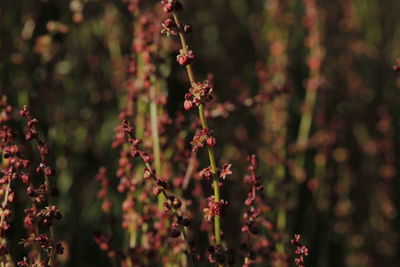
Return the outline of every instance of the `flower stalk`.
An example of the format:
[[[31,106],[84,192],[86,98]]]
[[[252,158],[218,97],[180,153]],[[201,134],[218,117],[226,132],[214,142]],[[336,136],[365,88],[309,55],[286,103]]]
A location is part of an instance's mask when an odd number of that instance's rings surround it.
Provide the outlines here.
[[[219,182],[218,171],[216,163],[214,150],[212,146],[207,146],[207,148],[211,169],[213,176],[213,181],[212,179],[214,202],[221,202],[220,193]],[[221,224],[220,215],[215,215],[214,218],[214,228],[215,242],[218,246],[221,244]],[[206,118],[204,108],[204,104],[200,104],[198,107],[198,111],[201,124],[203,130],[205,129],[209,129]],[[186,69],[191,86],[196,85],[196,82],[193,70],[191,64],[187,64]],[[181,43],[183,52],[186,54],[190,52],[189,51],[185,35],[182,31],[179,31],[179,36]],[[176,25],[178,29],[183,28],[178,15],[175,11],[172,14]]]

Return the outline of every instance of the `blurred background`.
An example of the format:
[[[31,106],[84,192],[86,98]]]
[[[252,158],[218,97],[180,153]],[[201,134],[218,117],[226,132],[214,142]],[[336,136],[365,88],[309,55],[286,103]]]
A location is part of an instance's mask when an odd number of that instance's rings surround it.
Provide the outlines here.
[[[303,242],[310,248],[307,266],[397,266],[400,261],[399,220],[400,199],[396,193],[400,189],[398,156],[399,152],[400,74],[393,71],[392,67],[400,56],[400,0],[356,0],[307,1],[299,0],[225,0],[193,1],[185,0],[181,19],[194,27],[188,38],[191,49],[197,54],[194,68],[200,80],[213,76],[215,102],[223,105],[212,104],[209,108],[211,116],[209,123],[218,140],[217,157],[221,163],[232,162],[233,174],[222,188],[222,196],[231,203],[225,213],[223,227],[228,246],[238,250],[240,243],[238,236],[247,188],[242,181],[246,171],[246,154],[255,153],[260,161],[259,174],[265,187],[265,201],[272,209],[266,215],[281,232],[284,249],[291,255],[290,237],[295,233],[301,233]],[[136,1],[98,0],[49,1],[39,0],[12,1],[2,0],[0,4],[0,93],[7,95],[10,103],[17,108],[29,105],[49,143],[57,173],[56,183],[61,191],[58,204],[65,217],[57,225],[57,236],[66,242],[65,266],[109,266],[106,254],[99,250],[93,240],[93,230],[103,227],[101,202],[95,195],[100,187],[94,176],[102,165],[108,167],[114,188],[119,182],[112,176],[117,167],[118,151],[111,147],[120,109],[126,94],[121,84],[130,76],[125,70],[132,55],[132,46],[138,14],[135,10]],[[162,85],[166,98],[166,112],[173,121],[183,112],[183,97],[188,88],[186,73],[175,61],[179,44],[175,38],[162,37],[161,44]],[[158,1],[146,1],[139,11],[150,10],[154,21],[160,25],[162,13]],[[12,223],[11,240],[23,238],[23,227],[16,221]],[[174,129],[170,129],[162,146],[174,151]],[[261,94],[274,96],[257,104],[248,104],[245,100]],[[24,256],[24,249],[15,242],[11,245],[19,260]],[[123,197],[114,189],[110,189],[112,197],[117,200]],[[19,204],[16,217],[21,216],[25,204]],[[206,160],[206,153],[198,153],[199,162]],[[189,121],[196,117],[195,111],[186,116]],[[190,141],[194,130],[186,132]],[[202,234],[193,229],[195,235]]]

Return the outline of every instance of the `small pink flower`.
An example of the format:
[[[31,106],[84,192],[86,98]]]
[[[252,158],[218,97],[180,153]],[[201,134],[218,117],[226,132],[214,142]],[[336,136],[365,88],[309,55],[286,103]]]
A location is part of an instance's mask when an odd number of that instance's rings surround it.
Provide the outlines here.
[[[225,179],[227,175],[231,175],[232,173],[232,171],[230,169],[232,165],[233,164],[224,164],[222,167],[222,169],[220,173],[220,177],[223,179]]]

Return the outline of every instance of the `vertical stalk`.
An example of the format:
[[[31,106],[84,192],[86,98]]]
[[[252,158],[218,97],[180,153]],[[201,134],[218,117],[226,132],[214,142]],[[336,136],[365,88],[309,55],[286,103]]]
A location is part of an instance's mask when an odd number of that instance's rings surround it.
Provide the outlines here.
[[[8,202],[8,198],[11,185],[11,180],[9,180],[7,184],[3,202],[1,208],[3,212],[2,213],[0,221],[0,228],[2,228],[5,221],[5,213],[3,209],[4,206],[5,208]],[[9,267],[13,267],[15,266],[10,254],[8,252],[5,256],[5,262],[11,266]],[[0,238],[0,243],[2,244],[6,244],[6,239],[3,237]],[[4,264],[4,261],[2,259],[1,264],[5,265]]]
[[[305,17],[307,17],[310,22],[304,25],[308,30],[307,47],[309,50],[309,54],[307,59],[307,63],[310,72],[306,87],[306,93],[303,106],[303,112],[301,117],[297,139],[297,147],[300,151],[295,160],[295,168],[294,177],[297,182],[302,183],[306,180],[305,169],[306,158],[304,149],[306,148],[309,138],[313,121],[313,117],[317,98],[317,91],[321,82],[321,64],[324,55],[324,51],[321,42],[321,21],[316,1],[310,1],[304,0]],[[294,187],[291,198],[292,202],[297,204],[300,200],[300,185],[298,184]]]
[[[153,86],[150,87],[150,113],[151,127],[153,148],[154,160],[155,169],[157,174],[161,174],[162,169],[161,166],[160,142],[159,138],[158,123],[158,109],[156,101],[156,92],[158,84],[156,80]],[[158,199],[159,208],[163,210],[163,204],[166,200],[164,196],[165,195],[159,194]],[[154,80],[156,79],[153,76]]]
[[[214,150],[212,147],[207,147],[208,153],[211,169],[213,176],[213,193],[215,202],[219,202],[220,200],[219,177],[218,179],[217,168]],[[214,216],[214,225],[215,243],[220,246],[221,243],[221,223],[220,216]],[[208,129],[207,121],[205,117],[204,107],[202,103],[198,106],[198,110],[202,128],[204,129]],[[191,64],[187,64],[186,68],[189,80],[191,85],[195,84],[195,78],[193,70]],[[185,36],[182,32],[179,32],[180,41],[181,41],[182,48],[187,54],[188,50],[188,47]],[[179,29],[182,26],[178,16],[175,12],[172,12],[174,20]]]
[[[309,48],[309,60],[308,64],[310,69],[309,82],[315,83],[306,88],[306,92],[303,109],[303,113],[301,117],[297,139],[297,145],[301,150],[305,147],[309,138],[313,117],[317,96],[317,91],[321,77],[321,63],[323,56],[323,49],[321,46],[321,42],[320,23],[319,16],[316,4],[314,1],[305,1],[306,16],[308,16],[314,20],[314,25],[307,25],[309,32],[309,39],[313,41],[308,44]],[[305,164],[304,153],[302,153],[296,157],[296,167],[303,170]],[[304,178],[297,176],[296,179],[301,182]]]
[[[50,251],[49,266],[52,267],[54,263],[55,253],[55,229],[54,224],[51,224],[50,227],[50,239],[52,240],[53,244],[53,245]],[[47,188],[50,188],[50,183],[49,178],[46,174],[45,177],[45,184]],[[51,206],[52,204],[52,200],[51,193],[49,193],[48,196],[48,206]]]
[[[285,255],[285,248],[287,241],[286,234],[287,216],[287,208],[286,204],[287,198],[287,190],[275,190],[281,186],[287,175],[286,167],[283,162],[287,157],[287,146],[288,130],[287,126],[288,120],[288,109],[289,95],[282,95],[273,101],[270,105],[266,105],[264,109],[265,116],[264,123],[268,133],[265,134],[266,143],[282,163],[270,165],[273,179],[265,182],[266,188],[271,188],[267,193],[277,201],[276,220],[277,231],[283,234],[281,239],[277,241],[275,246],[279,256],[276,263],[278,267],[285,266],[281,256]],[[287,83],[288,47],[290,34],[289,31],[292,23],[288,16],[293,8],[293,1],[289,0],[267,0],[265,3],[265,15],[267,19],[264,28],[265,33],[269,47],[270,54],[267,60],[266,72],[270,74],[269,80],[265,81],[264,90],[268,90],[268,88],[283,88]],[[275,48],[280,47],[280,49]]]
[[[157,104],[156,104],[153,99],[150,105],[151,124],[152,134],[153,147],[154,161],[156,173],[161,173],[161,166],[160,149],[160,145],[158,127],[158,119]],[[151,93],[153,90],[155,89],[151,89]]]

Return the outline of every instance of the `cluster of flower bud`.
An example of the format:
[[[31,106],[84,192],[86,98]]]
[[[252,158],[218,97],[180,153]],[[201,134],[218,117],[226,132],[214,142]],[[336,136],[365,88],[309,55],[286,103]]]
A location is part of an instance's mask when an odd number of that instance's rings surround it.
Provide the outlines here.
[[[300,267],[304,267],[305,265],[305,256],[308,256],[309,252],[308,248],[300,243],[301,236],[299,234],[295,234],[294,237],[295,238],[291,240],[291,242],[295,247],[296,245],[295,253],[297,256],[295,259],[295,264]]]
[[[55,176],[55,170],[50,165],[47,159],[49,153],[49,149],[46,141],[39,138],[38,127],[38,120],[32,116],[26,106],[20,111],[20,115],[25,118],[27,121],[25,129],[25,139],[28,141],[36,140],[36,147],[40,157],[40,162],[35,170],[38,173],[43,174],[44,178],[42,184],[35,186],[31,183],[28,175],[21,176],[22,182],[29,184],[27,191],[27,195],[32,199],[32,208],[25,209],[24,227],[29,230],[34,229],[39,222],[44,226],[52,228],[55,220],[59,220],[62,218],[61,211],[54,205],[50,203],[51,197],[56,197],[59,193],[58,189],[50,184],[49,177]],[[47,252],[47,257],[51,257],[55,254],[63,254],[63,248],[61,243],[56,243],[56,240],[51,240],[52,236],[52,229],[49,237],[45,234],[34,233],[27,239],[21,241],[24,246],[38,244],[43,250]],[[30,258],[20,262],[23,267],[28,262],[38,260],[34,258]],[[43,208],[39,208],[36,204],[45,205]]]
[[[26,106],[22,109],[24,110],[20,110],[20,114],[22,117],[26,117],[28,121],[27,124],[27,126],[25,130],[25,139],[28,141],[37,138],[38,133],[37,129],[38,121],[36,118],[33,118],[30,112],[27,108]]]
[[[40,216],[42,223],[47,226],[53,225],[53,221],[54,219],[59,220],[62,218],[61,212],[55,205],[51,205],[51,206],[46,207],[38,212],[37,215]]]
[[[224,205],[228,205],[229,204],[225,201],[223,200],[217,201],[219,202],[214,201],[214,197],[212,196],[208,198],[208,208],[205,208],[203,209],[204,217],[206,221],[210,221],[216,216],[221,216],[222,208]]]
[[[21,244],[25,247],[33,246],[37,245],[41,248],[49,251],[53,249],[54,249],[55,253],[60,255],[64,253],[64,249],[61,244],[61,243],[51,240],[47,235],[41,234],[38,235],[32,234],[26,239],[22,239],[20,243]],[[30,265],[29,265],[27,266],[32,266]]]
[[[227,163],[223,165],[221,169],[217,170],[217,171],[219,178],[224,179],[222,180],[226,179],[226,176],[232,174],[231,168],[232,164],[229,164]],[[203,168],[199,173],[200,178],[207,180],[209,180],[211,179],[213,175],[212,171],[210,167],[205,167],[207,168]]]
[[[162,28],[161,32],[162,34],[166,34],[167,36],[171,35],[175,36],[179,34],[177,33],[183,33],[187,34],[191,32],[192,30],[192,26],[189,24],[183,24],[178,26],[174,21],[173,19],[169,18],[167,18],[162,24]]]
[[[256,171],[258,167],[258,162],[255,155],[251,155],[247,157],[247,159],[250,164],[248,168],[248,170],[250,174],[246,176],[245,177],[244,181],[245,183],[250,185],[251,187],[248,193],[247,197],[245,201],[245,206],[249,206],[253,205],[256,198],[256,193],[258,192],[262,192],[263,188],[263,186],[259,181],[260,177],[256,175]]]
[[[143,172],[143,179],[147,180],[152,178],[155,182],[153,189],[153,194],[157,196],[163,193],[167,197],[167,201],[163,205],[166,212],[179,209],[182,205],[182,201],[178,198],[173,195],[169,195],[166,191],[170,187],[168,183],[165,179],[160,177],[156,175],[154,170],[150,168],[150,164],[153,158],[145,152],[141,150],[140,145],[142,141],[134,137],[134,129],[129,124],[125,118],[122,123],[122,128],[125,135],[126,141],[131,144],[130,155],[134,157],[141,157],[143,161],[147,165]],[[182,223],[183,226],[188,226],[187,223]],[[181,223],[178,216],[178,224],[182,224]],[[185,218],[182,222],[186,222]]]
[[[96,176],[96,180],[100,182],[101,184],[101,189],[97,192],[97,196],[98,198],[103,200],[101,208],[102,208],[103,212],[108,213],[111,209],[113,205],[113,204],[108,198],[108,192],[109,180],[106,174],[107,174],[107,170],[105,167],[101,167],[99,170],[98,174]]]
[[[190,144],[192,145],[192,151],[197,152],[199,148],[204,147],[205,144],[209,146],[210,147],[215,147],[216,145],[216,140],[214,136],[212,136],[212,131],[206,128],[205,128],[197,132]]]
[[[195,58],[195,55],[193,51],[192,50],[188,50],[188,47],[185,51],[185,49],[180,49],[179,53],[176,58],[176,61],[182,66],[186,66],[192,63],[192,62]]]
[[[205,79],[202,83],[198,82],[192,85],[193,86],[189,89],[189,93],[185,93],[184,109],[189,110],[194,106],[198,107],[199,105],[204,104],[212,100],[212,94],[211,96],[212,89],[209,81]]]

